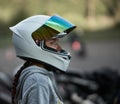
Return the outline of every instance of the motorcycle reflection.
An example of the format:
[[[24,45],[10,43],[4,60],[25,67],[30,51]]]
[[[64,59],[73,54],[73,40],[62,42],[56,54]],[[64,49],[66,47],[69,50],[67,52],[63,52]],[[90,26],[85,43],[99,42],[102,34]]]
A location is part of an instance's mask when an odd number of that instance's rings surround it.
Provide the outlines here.
[[[63,97],[64,102],[65,100],[65,104],[120,104],[120,81],[120,77],[118,71],[115,70],[107,67],[103,67],[103,68],[98,69],[92,72],[80,73],[70,71],[66,73],[62,73],[57,75],[57,81],[60,91],[60,92]]]
[[[71,47],[71,48],[76,55],[83,57],[85,57],[86,53],[86,48],[85,43],[82,39],[82,37],[79,37],[81,36],[76,33],[78,32],[72,32],[69,36],[69,40]]]
[[[12,81],[11,77],[7,74],[2,72],[0,72],[0,104],[10,104],[11,102],[11,93]]]

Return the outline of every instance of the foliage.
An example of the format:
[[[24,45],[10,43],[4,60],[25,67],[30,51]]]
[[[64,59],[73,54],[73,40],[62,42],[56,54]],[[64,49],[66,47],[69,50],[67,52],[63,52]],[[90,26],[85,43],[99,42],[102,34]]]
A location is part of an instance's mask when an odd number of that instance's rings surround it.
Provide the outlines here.
[[[29,0],[11,0],[13,1],[5,0],[0,0],[0,11],[2,15],[0,15],[0,36],[10,35],[9,27],[10,26],[14,25],[20,21],[28,17],[29,16],[39,14],[48,14],[52,15],[54,14],[58,14],[66,18],[72,22],[77,25],[77,31],[96,30],[102,29],[110,27],[117,25],[118,27],[120,24],[120,14],[119,16],[120,8],[120,0],[35,0],[37,1]],[[89,14],[87,15],[85,15],[89,12],[94,15],[89,16]],[[90,8],[87,7],[92,7],[92,9]],[[118,34],[119,34],[120,30],[119,33],[117,30]]]

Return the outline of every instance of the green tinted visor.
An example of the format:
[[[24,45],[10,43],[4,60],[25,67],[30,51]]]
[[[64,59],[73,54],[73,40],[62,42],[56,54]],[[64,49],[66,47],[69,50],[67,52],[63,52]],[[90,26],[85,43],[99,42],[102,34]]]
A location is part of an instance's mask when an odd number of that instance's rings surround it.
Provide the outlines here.
[[[44,23],[46,24],[44,24],[38,29],[34,32],[33,31],[32,37],[35,39],[43,40],[44,39],[53,38],[51,37],[55,38],[53,37],[59,38],[60,36],[60,38],[64,36],[73,30],[76,26],[63,18],[59,16],[55,15],[53,16]]]

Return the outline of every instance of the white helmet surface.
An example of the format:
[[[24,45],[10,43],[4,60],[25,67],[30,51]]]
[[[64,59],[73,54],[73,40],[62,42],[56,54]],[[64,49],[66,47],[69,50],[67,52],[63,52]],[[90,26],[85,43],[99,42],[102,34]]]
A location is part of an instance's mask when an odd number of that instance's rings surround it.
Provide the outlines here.
[[[13,31],[13,42],[15,47],[16,53],[17,56],[24,59],[24,58],[33,59],[44,63],[52,66],[62,71],[66,71],[70,61],[70,54],[64,50],[60,51],[62,52],[57,52],[53,51],[50,49],[45,47],[44,39],[55,38],[60,38],[66,35],[73,30],[76,26],[71,23],[68,21],[57,15],[52,16],[42,15],[37,15],[28,18],[20,22],[14,26],[9,29]],[[35,40],[40,40],[40,45],[38,46],[35,42]]]

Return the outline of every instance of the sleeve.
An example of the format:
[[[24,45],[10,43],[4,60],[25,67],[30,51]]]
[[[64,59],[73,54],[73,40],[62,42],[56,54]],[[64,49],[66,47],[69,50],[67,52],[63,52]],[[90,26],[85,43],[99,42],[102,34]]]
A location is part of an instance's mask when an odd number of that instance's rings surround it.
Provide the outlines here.
[[[49,104],[49,89],[48,89],[45,87],[41,85],[39,85],[37,84],[36,86],[31,89],[28,95],[27,100],[27,104]]]

